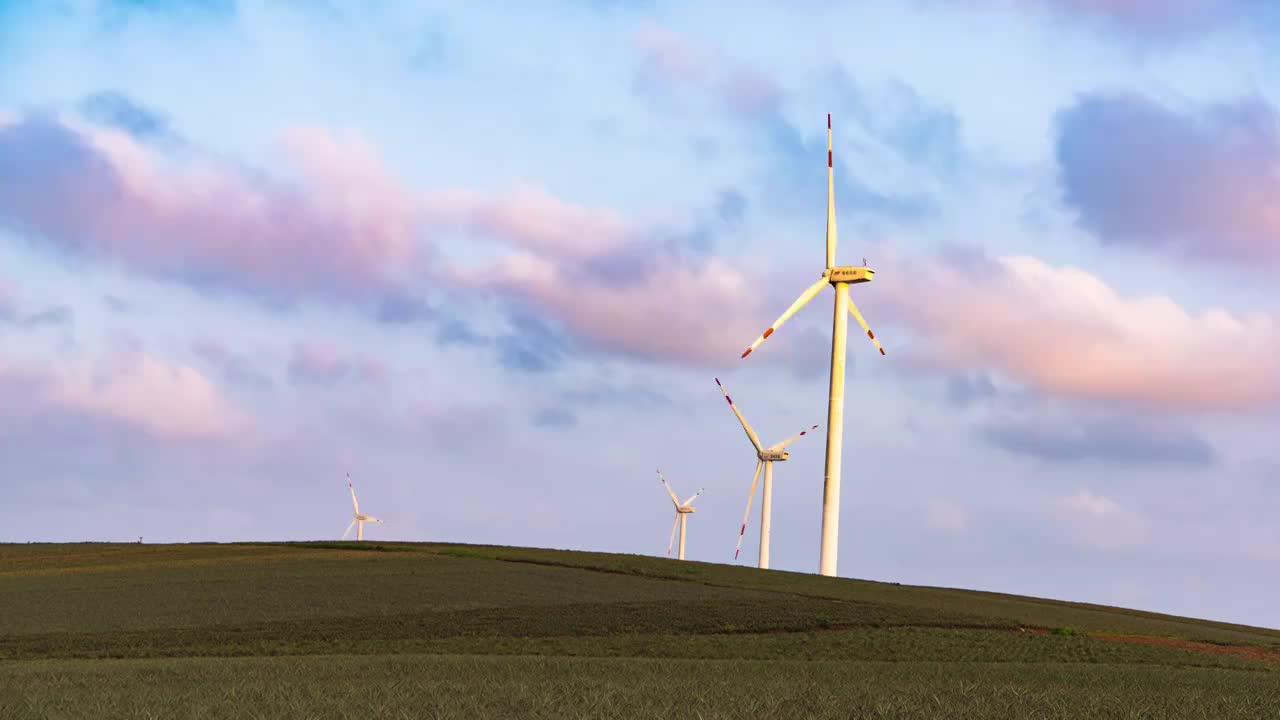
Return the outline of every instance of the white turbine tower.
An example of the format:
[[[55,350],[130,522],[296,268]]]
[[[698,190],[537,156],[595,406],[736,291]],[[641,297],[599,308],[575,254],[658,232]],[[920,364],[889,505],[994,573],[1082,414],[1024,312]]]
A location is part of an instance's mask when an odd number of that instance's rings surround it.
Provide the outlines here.
[[[348,472],[347,477],[349,489],[353,505],[353,520],[342,536],[342,540],[346,540],[351,531],[352,527],[357,527],[357,541],[363,541],[363,527],[365,522],[371,522],[381,524],[381,520],[369,515],[362,514],[359,509],[358,503],[350,477]]]
[[[884,351],[849,296],[849,285],[872,281],[875,271],[864,266],[835,266],[837,238],[834,196],[831,118],[828,113],[828,195],[826,237],[826,267],[819,280],[809,287],[741,356],[746,357],[806,304],[819,294],[826,285],[835,287],[827,443],[824,485],[820,564],[820,573],[833,577],[837,571],[838,536],[843,428],[844,392],[848,313],[852,315],[883,355]]]
[[[791,443],[819,426],[815,425],[767,448],[763,447],[757,435],[733,402],[722,383],[716,378],[717,383],[755,450],[757,457],[757,462],[734,556],[736,560],[739,554],[762,466],[764,470],[764,481],[761,511],[761,521],[758,568],[768,569],[771,521],[771,503],[773,463],[779,461],[785,461],[790,457],[785,448]]]
[[[679,544],[678,559],[685,560],[686,527],[688,514],[694,513],[695,509],[691,504],[704,492],[702,490],[681,503],[663,476],[659,469],[658,476],[671,499],[675,508],[676,515],[671,532],[667,553],[669,557],[674,542],[677,526],[679,530]]]

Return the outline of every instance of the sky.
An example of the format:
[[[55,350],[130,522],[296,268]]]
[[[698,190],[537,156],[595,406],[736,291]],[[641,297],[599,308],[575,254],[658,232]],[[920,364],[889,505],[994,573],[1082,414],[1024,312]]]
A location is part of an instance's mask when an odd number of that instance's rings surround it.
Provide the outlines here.
[[[1280,10],[1252,0],[915,0],[766,4],[627,0],[527,3],[84,0],[41,3],[0,2],[0,450],[7,510],[0,541],[215,541],[337,538],[351,518],[344,476],[354,479],[371,539],[487,543],[664,555],[673,513],[655,469],[684,497],[705,488],[689,523],[688,558],[731,563],[756,457],[713,381],[718,376],[767,444],[826,420],[831,292],[825,292],[745,360],[739,354],[824,268],[826,113],[832,113],[840,265],[870,264],[877,276],[851,293],[888,354],[850,333],[839,564],[840,576],[1054,597],[1280,627],[1280,449],[1280,53]],[[799,439],[774,475],[772,568],[817,572],[825,429]],[[739,564],[755,565],[759,525],[757,496]]]

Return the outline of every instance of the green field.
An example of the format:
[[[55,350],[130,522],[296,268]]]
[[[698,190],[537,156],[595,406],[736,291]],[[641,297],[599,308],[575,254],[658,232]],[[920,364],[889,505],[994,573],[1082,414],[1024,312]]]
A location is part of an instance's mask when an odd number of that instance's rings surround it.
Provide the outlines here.
[[[1280,631],[1104,607],[978,592],[905,586],[638,556],[439,544],[311,543],[211,545],[0,545],[0,718],[729,718],[798,717],[831,718],[1280,718]]]

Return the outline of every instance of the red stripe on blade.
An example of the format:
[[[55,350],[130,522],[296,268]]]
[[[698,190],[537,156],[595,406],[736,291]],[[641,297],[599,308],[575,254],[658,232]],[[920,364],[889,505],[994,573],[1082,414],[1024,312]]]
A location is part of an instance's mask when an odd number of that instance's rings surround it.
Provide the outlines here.
[[[832,161],[832,151],[829,150],[828,155],[828,165],[830,169],[833,166]]]
[[[762,334],[762,337],[766,339],[773,334],[774,330],[774,328],[770,327]]]
[[[831,115],[829,112],[827,115],[828,128],[830,129],[831,127]]]
[[[751,348],[746,349],[741,355],[741,358],[745,358],[747,356],[752,352]]]
[[[880,354],[885,355],[885,352],[883,348],[880,348]]]

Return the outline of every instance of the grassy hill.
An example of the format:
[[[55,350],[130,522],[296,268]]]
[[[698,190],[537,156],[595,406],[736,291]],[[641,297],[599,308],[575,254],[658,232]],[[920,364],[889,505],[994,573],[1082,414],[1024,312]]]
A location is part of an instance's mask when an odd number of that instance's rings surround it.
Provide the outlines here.
[[[0,545],[0,718],[93,717],[484,718],[507,717],[699,718],[760,717],[869,718],[993,717],[998,718],[1280,718],[1280,631],[1106,607],[980,592],[906,586],[639,556],[441,544],[367,543],[284,543],[217,545]]]

